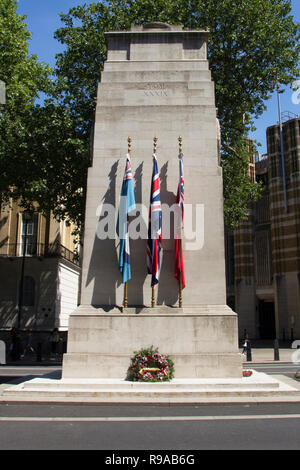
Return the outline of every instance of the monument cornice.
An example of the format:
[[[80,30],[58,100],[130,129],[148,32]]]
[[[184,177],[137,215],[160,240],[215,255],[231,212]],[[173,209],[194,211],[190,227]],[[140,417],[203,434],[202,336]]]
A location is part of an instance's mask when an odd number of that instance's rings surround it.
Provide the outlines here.
[[[104,33],[105,37],[109,38],[110,37],[114,37],[118,35],[121,36],[135,36],[139,35],[139,36],[143,35],[147,36],[152,35],[158,35],[163,36],[161,35],[184,36],[188,37],[197,36],[205,36],[208,40],[210,32],[206,30],[167,30],[151,29],[149,30],[138,30],[134,31],[130,30],[130,31],[126,30],[122,31],[109,31]]]

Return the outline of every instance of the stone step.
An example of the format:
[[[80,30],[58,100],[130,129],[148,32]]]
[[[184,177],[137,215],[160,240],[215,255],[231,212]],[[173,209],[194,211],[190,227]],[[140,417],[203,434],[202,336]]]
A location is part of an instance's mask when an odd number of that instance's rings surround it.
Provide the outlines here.
[[[212,82],[187,82],[151,83],[138,82],[134,83],[129,82],[123,83],[112,83],[104,82],[100,84],[98,91],[98,100],[101,106],[109,105],[110,106],[117,106],[121,105],[126,106],[139,105],[137,106],[150,105],[160,105],[182,106],[191,104],[206,105],[212,105],[214,102],[214,87]]]
[[[118,137],[120,132],[133,134],[139,136],[134,139],[134,150],[141,147],[141,142],[150,135],[152,137],[150,147],[152,150],[153,142],[153,136],[157,130],[166,131],[167,127],[167,123],[161,119],[155,122],[151,115],[148,123],[141,121],[140,125],[137,120],[133,120],[129,129],[124,126],[119,126],[118,129],[119,130]],[[180,125],[181,119],[184,119],[186,113],[181,115],[177,123],[174,124],[173,130],[168,132],[168,138],[166,137],[159,139],[160,151],[160,156],[163,150],[170,148],[173,145],[176,149],[174,153],[176,154],[178,143],[178,137],[180,134],[181,129]],[[198,124],[198,128],[194,124],[191,128],[185,135],[185,148],[192,145],[197,139],[197,134],[199,133],[199,129],[207,129],[207,136],[211,141],[216,134],[206,122]],[[113,119],[112,117],[107,114],[108,118],[107,122],[103,119],[95,125],[96,132],[105,134],[102,139],[102,141],[105,137],[108,142],[107,136],[113,135],[110,125]],[[192,157],[199,158],[199,154],[204,153],[203,157],[205,158],[207,152],[203,149],[207,144],[205,142],[198,151],[196,157],[194,152],[192,153]],[[190,167],[187,165],[186,171],[190,171]],[[105,147],[109,149],[114,148],[111,144],[111,147]],[[145,148],[149,149],[149,143]]]
[[[275,394],[287,394],[286,390],[269,390],[268,388],[262,389],[250,388],[246,390],[242,390],[239,388],[234,388],[226,390],[215,389],[198,391],[192,390],[185,390],[178,393],[171,389],[150,392],[146,391],[140,391],[128,389],[129,390],[115,390],[114,388],[105,390],[96,390],[93,388],[82,389],[82,388],[50,389],[47,387],[37,387],[33,389],[29,388],[21,391],[11,390],[5,390],[3,393],[4,396],[20,395],[20,393],[25,394],[40,394],[42,393],[51,395],[74,394],[78,394],[81,396],[89,395],[94,396],[121,396],[129,398],[131,396],[140,396],[144,395],[145,398],[164,396],[190,396],[197,397],[213,395],[214,396],[235,396],[248,395],[252,396],[256,395]],[[300,393],[295,391],[295,395]]]
[[[132,60],[128,61],[106,61],[104,67],[104,71],[121,71],[119,72],[128,71],[136,71],[140,72],[147,71],[186,71],[205,70],[209,70],[208,64],[208,60],[185,60],[177,61],[179,60],[169,61],[135,61]]]
[[[119,92],[114,93],[113,91],[105,92],[101,92],[99,99],[103,106],[117,107],[122,106],[136,106],[140,107],[147,106],[167,106],[171,107],[182,106],[188,106],[191,104],[207,105],[209,106],[213,104],[214,100],[213,96],[204,96],[196,90],[190,90],[184,94],[167,91],[170,94],[164,95],[156,94],[146,95],[141,89],[137,92],[134,90],[126,90],[128,91],[117,93]]]
[[[200,96],[193,97],[191,92],[190,95],[184,96],[168,97],[156,96],[154,95],[150,98],[146,96],[140,95],[139,97],[133,92],[129,92],[121,96],[117,96],[117,94],[109,93],[100,96],[100,100],[103,106],[109,106],[113,107],[126,106],[167,106],[171,107],[182,106],[188,106],[193,103],[194,104],[212,106],[214,99],[213,97]],[[151,105],[149,102],[150,99]]]
[[[116,83],[120,82],[124,83],[129,82],[131,83],[142,82],[201,82],[205,81],[210,82],[211,80],[211,74],[210,70],[200,70],[194,71],[178,70],[168,71],[170,70],[160,71],[124,71],[109,71],[105,70],[101,75],[101,83],[109,82],[110,83]]]
[[[79,340],[77,344],[72,339],[68,347],[68,352],[64,355],[63,362],[63,379],[73,379],[75,374],[78,379],[96,379],[100,380],[104,378],[113,380],[118,377],[125,379],[128,368],[130,365],[131,352],[115,353],[78,352],[78,349],[84,349]],[[242,363],[240,353],[232,353],[224,351],[220,353],[212,354],[207,353],[199,354],[194,349],[191,354],[181,354],[174,351],[169,354],[175,364],[175,380],[182,379],[187,380],[191,377],[197,377],[200,381],[203,376],[215,380],[218,384],[218,378],[225,377],[234,377],[239,380],[242,375]],[[191,364],[191,356],[193,360],[193,364]],[[110,340],[112,344],[114,339]],[[73,351],[77,348],[76,352]]]
[[[124,93],[129,91],[138,92],[142,92],[147,96],[168,96],[168,93],[185,94],[188,92],[196,92],[205,96],[211,96],[214,92],[214,84],[210,81],[188,81],[188,82],[177,80],[166,82],[146,82],[136,80],[138,81],[126,82],[120,81],[111,83],[107,81],[101,82],[99,86],[99,92],[101,97],[101,93],[116,93],[114,94]],[[153,92],[153,95],[149,94]]]
[[[234,389],[222,390],[215,389],[199,391],[189,390],[177,392],[168,389],[154,392],[125,390],[123,391],[113,389],[101,390],[87,389],[83,390],[79,388],[67,389],[50,389],[41,387],[34,389],[26,389],[18,391],[12,389],[3,391],[2,399],[9,398],[13,398],[19,401],[25,400],[29,398],[34,401],[44,399],[58,401],[61,399],[71,399],[75,401],[93,399],[99,402],[128,403],[143,402],[141,403],[163,402],[170,402],[174,401],[181,402],[190,402],[201,403],[202,400],[209,399],[216,399],[225,400],[229,398],[234,399],[242,398],[246,399],[255,398],[257,399],[262,398],[297,397],[300,401],[299,391],[289,390],[283,390],[257,389],[253,388],[242,390],[238,388]]]
[[[259,400],[263,402],[287,400],[300,401],[300,390],[265,374],[254,371],[251,376],[237,379],[174,379],[170,382],[158,383],[131,382],[119,379],[56,379],[57,375],[51,375],[10,386],[2,392],[1,401],[12,401],[71,402],[118,403],[184,403],[243,402]]]
[[[153,105],[147,107],[147,113],[145,112],[145,108],[137,105],[127,105],[125,114],[124,112],[124,106],[121,105],[111,108],[109,103],[104,106],[98,104],[96,109],[97,119],[96,123],[107,120],[116,121],[116,115],[119,116],[118,126],[122,125],[127,122],[128,124],[128,113],[130,113],[131,120],[140,119],[142,123],[146,125],[149,124],[149,120],[155,122],[161,122],[168,118],[169,114],[169,106]],[[183,107],[179,105],[172,107],[173,111],[182,117],[182,119],[187,119],[190,121],[199,123],[198,128],[204,122],[216,123],[215,105],[207,106],[195,106],[191,104]],[[170,126],[165,130],[172,131]],[[192,132],[188,128],[185,133]],[[132,127],[130,121],[130,125],[128,128]]]
[[[222,380],[220,379],[196,381],[193,382],[176,379],[170,382],[157,383],[135,382],[131,382],[123,380],[103,379],[94,380],[90,379],[64,379],[60,380],[42,379],[34,379],[29,382],[24,382],[23,390],[34,390],[43,388],[49,390],[67,390],[76,388],[84,391],[91,389],[101,391],[109,391],[132,392],[136,393],[145,392],[153,393],[178,392],[196,392],[200,393],[208,391],[227,390],[239,389],[240,390],[248,389],[260,390],[258,389],[279,390],[279,383],[276,381],[267,381],[255,382],[248,377],[243,379]]]

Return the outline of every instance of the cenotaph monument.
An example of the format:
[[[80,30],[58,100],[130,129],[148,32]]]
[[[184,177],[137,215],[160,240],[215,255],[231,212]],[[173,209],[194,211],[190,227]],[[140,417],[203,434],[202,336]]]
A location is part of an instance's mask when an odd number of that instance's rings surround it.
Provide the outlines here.
[[[63,378],[114,378],[125,379],[131,356],[139,349],[153,346],[171,357],[175,365],[175,378],[242,378],[242,366],[238,348],[237,316],[226,304],[222,177],[218,156],[218,133],[214,89],[207,57],[208,31],[184,30],[180,27],[161,23],[152,23],[132,28],[128,31],[114,31],[106,33],[108,52],[98,89],[97,107],[95,117],[92,164],[88,172],[81,294],[81,304],[70,317],[67,352],[63,360]],[[182,306],[179,307],[178,281],[174,278],[174,236],[165,236],[163,231],[159,282],[155,289],[155,307],[151,306],[152,295],[151,278],[147,272],[146,256],[147,242],[146,237],[130,238],[131,278],[127,286],[128,307],[124,307],[124,286],[118,267],[118,252],[119,240],[107,217],[106,207],[114,206],[116,222],[128,146],[130,136],[131,165],[136,205],[147,210],[144,218],[138,213],[131,217],[129,227],[139,216],[141,234],[147,225],[152,169],[153,138],[160,177],[160,198],[163,206],[162,225],[176,199],[178,183],[178,140],[181,136],[184,167],[185,201],[185,226],[183,242],[183,254],[186,285],[182,293]],[[107,221],[107,237],[103,237],[103,227]]]

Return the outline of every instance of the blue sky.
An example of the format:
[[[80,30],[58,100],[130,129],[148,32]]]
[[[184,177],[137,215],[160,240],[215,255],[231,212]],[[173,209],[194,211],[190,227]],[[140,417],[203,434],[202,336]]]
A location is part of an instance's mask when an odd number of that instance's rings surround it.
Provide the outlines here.
[[[32,39],[30,43],[30,53],[38,55],[39,60],[46,62],[51,66],[55,66],[55,55],[63,49],[60,43],[53,38],[54,31],[62,25],[60,20],[59,13],[67,13],[69,9],[75,6],[93,3],[96,0],[18,0],[18,14],[27,15],[26,23],[32,34]],[[261,144],[259,148],[260,153],[266,153],[266,146],[265,131],[268,126],[272,125],[278,121],[278,110],[276,93],[274,93],[271,99],[266,102],[267,109],[255,123],[257,130],[249,135]],[[288,86],[280,98],[282,112],[287,111],[300,116],[300,95],[293,104],[293,90]],[[293,14],[296,21],[300,22],[300,0],[292,0]]]

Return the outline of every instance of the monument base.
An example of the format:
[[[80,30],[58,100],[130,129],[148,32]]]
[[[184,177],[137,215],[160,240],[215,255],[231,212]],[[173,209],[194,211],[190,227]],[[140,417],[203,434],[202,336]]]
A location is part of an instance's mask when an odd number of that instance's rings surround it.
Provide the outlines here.
[[[89,379],[104,378],[114,378],[125,379],[130,360],[136,350],[152,346],[157,347],[161,353],[168,354],[174,362],[175,368],[175,378],[242,378],[242,360],[238,351],[237,316],[227,305],[207,305],[179,308],[160,306],[153,308],[117,308],[107,311],[103,308],[81,305],[70,317],[68,339],[68,350],[63,359],[63,378],[85,378]]]
[[[61,379],[57,377],[57,371],[16,385],[11,385],[0,394],[0,401],[10,402],[52,402],[56,403],[131,404],[173,404],[252,403],[266,403],[299,402],[300,398],[299,388],[295,388],[293,383],[289,384],[275,377],[253,370],[250,377],[214,379],[174,379],[170,382],[156,383],[130,382],[119,379]],[[100,421],[108,418],[99,418]],[[162,417],[156,418],[161,421]]]

